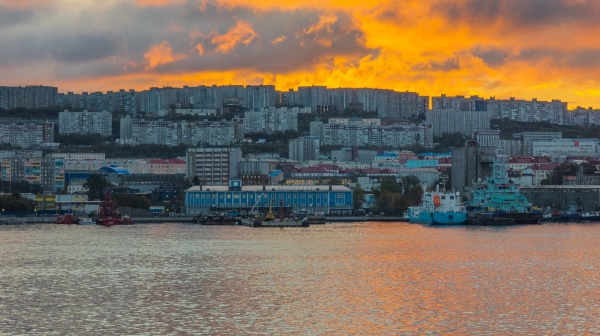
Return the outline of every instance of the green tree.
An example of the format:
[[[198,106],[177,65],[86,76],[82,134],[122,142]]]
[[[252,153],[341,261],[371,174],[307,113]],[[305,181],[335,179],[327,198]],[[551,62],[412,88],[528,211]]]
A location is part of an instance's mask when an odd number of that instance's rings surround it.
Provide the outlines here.
[[[542,185],[562,185],[564,176],[576,175],[578,170],[578,166],[573,163],[568,163],[564,162],[566,163],[562,163],[555,168],[554,168],[549,177],[539,182]]]
[[[4,195],[0,196],[0,210],[8,212],[27,212],[34,211],[34,206],[33,201],[22,197],[19,192],[14,192],[9,195]]]
[[[361,184],[357,184],[353,189],[353,208],[356,212],[356,210],[362,208],[363,205],[365,201],[365,192],[360,185]]]
[[[93,172],[90,176],[82,186],[88,189],[88,196],[91,201],[97,199],[102,200],[104,196],[103,190],[108,187],[109,187],[109,183],[104,176]]]
[[[151,204],[150,200],[146,197],[142,195],[122,194],[117,194],[112,196],[116,207],[126,207],[143,209],[147,210],[150,208]]]

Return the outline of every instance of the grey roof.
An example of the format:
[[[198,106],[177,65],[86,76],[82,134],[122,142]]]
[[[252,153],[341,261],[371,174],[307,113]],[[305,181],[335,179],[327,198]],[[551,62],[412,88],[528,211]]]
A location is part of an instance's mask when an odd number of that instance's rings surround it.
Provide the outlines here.
[[[329,191],[329,185],[320,185],[302,186],[280,185],[269,185],[265,187],[265,191]],[[229,190],[229,187],[225,185],[221,185],[217,186],[202,186],[202,191],[218,191],[223,192]],[[253,185],[251,186],[243,186],[241,189],[246,192],[258,192],[263,191],[263,185]],[[350,188],[343,185],[331,185],[332,191],[345,192],[352,191]],[[196,192],[201,191],[199,186],[193,186],[186,191],[190,192]]]

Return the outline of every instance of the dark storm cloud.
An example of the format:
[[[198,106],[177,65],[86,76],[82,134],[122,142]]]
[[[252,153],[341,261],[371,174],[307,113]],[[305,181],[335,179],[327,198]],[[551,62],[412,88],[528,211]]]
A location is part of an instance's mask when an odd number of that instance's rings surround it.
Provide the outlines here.
[[[154,7],[139,7],[132,3],[103,3],[97,6],[81,6],[76,13],[61,11],[44,14],[39,12],[36,25],[26,26],[12,31],[0,30],[3,67],[24,67],[33,62],[53,63],[56,74],[74,75],[73,69],[77,69],[82,77],[107,76],[143,71],[147,66],[144,56],[152,48],[166,42],[176,59],[168,64],[160,64],[151,71],[163,73],[174,71],[178,73],[211,70],[247,69],[271,72],[282,72],[300,70],[311,66],[321,59],[336,56],[346,56],[359,58],[378,53],[363,46],[364,34],[350,15],[343,11],[325,13],[317,10],[277,10],[257,12],[244,7],[226,7],[220,8],[213,4],[201,11],[197,5],[186,3],[180,6]],[[242,21],[256,34],[246,43],[238,43],[226,52],[221,52],[214,37],[226,34]],[[31,12],[16,10],[22,16],[13,18],[10,24],[16,24],[32,16]],[[321,19],[326,15],[335,18],[322,24]],[[204,54],[200,54],[196,47],[199,43],[204,47]]]
[[[318,12],[296,12],[294,13],[272,13],[256,16],[251,23],[257,37],[247,45],[238,45],[230,52],[223,54],[216,52],[217,47],[209,38],[197,41],[205,47],[205,54],[201,56],[197,54],[183,60],[175,64],[166,65],[158,70],[163,71],[183,70],[196,71],[211,69],[251,68],[259,71],[276,72],[284,72],[297,70],[313,64],[324,57],[339,55],[353,55],[357,57],[362,57],[375,51],[364,48],[361,43],[364,34],[358,29],[348,29],[351,23],[348,17],[342,14],[338,15],[336,21],[327,29],[313,33],[306,34],[306,30],[311,24],[315,24],[319,21]],[[276,43],[272,42],[283,36],[283,41]],[[224,27],[218,33],[224,33],[228,27]],[[231,20],[230,25],[236,24]],[[244,19],[245,15],[238,18]]]
[[[452,57],[440,62],[433,61],[426,63],[420,63],[413,66],[412,69],[418,71],[427,71],[429,70],[446,72],[460,69],[460,62],[458,57]]]
[[[101,34],[86,33],[74,36],[59,40],[55,42],[56,47],[51,52],[52,57],[56,60],[62,63],[73,63],[86,62],[105,58],[114,55],[118,48],[118,44],[114,35],[110,34]]]
[[[0,28],[5,28],[27,22],[34,18],[35,14],[34,10],[26,10],[5,8],[0,5]]]
[[[579,1],[557,0],[467,0],[462,4],[451,2],[441,2],[432,7],[432,12],[441,14],[454,22],[476,23],[489,25],[499,22],[507,23],[506,28],[517,27],[528,27],[542,25],[555,25],[572,22],[586,24],[595,24],[600,16],[600,1]]]
[[[509,56],[510,52],[506,50],[492,47],[488,48],[478,46],[471,51],[472,54],[477,57],[482,59],[488,66],[493,67],[497,67],[503,65]]]

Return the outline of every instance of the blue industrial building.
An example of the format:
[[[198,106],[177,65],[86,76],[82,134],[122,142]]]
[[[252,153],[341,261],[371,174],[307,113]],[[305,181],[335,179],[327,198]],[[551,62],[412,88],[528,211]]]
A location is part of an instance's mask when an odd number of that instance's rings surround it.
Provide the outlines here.
[[[316,214],[333,215],[352,215],[352,190],[346,186],[336,185],[294,186],[283,185],[261,186],[241,186],[241,180],[232,179],[227,186],[194,186],[188,189],[185,196],[186,209],[187,215],[194,215],[228,211],[229,210],[238,210],[242,212],[254,211],[266,212],[271,206],[276,213],[282,206],[286,213],[298,214],[305,212],[310,215]]]

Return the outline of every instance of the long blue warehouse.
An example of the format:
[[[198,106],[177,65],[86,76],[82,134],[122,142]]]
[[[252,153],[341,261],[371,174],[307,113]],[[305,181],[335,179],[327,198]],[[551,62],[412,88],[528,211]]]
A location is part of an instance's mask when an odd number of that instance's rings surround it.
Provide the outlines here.
[[[239,186],[241,181],[230,181],[230,186],[194,186],[188,189],[185,196],[186,209],[187,215],[194,215],[221,212],[230,210],[267,212],[271,205],[275,213],[282,205],[286,212],[297,214],[304,212],[310,215],[316,214],[333,215],[352,215],[352,190],[346,186],[336,185],[292,186],[281,185],[265,186]]]

